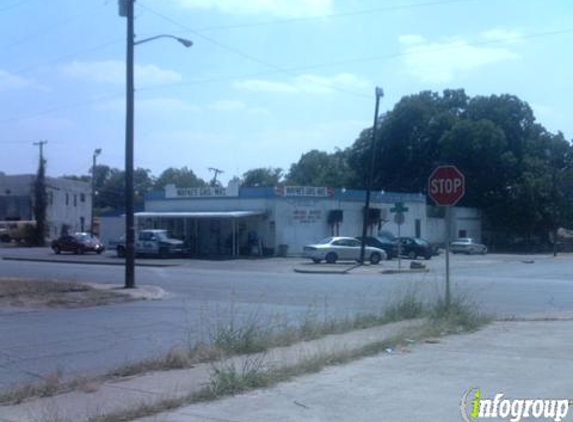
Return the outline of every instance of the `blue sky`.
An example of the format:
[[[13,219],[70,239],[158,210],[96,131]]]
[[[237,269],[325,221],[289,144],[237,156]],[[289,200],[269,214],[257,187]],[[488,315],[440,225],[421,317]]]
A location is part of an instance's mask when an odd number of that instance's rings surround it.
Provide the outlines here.
[[[531,104],[539,122],[553,132],[562,131],[569,140],[573,137],[573,121],[570,117],[573,89],[571,44],[573,40],[573,6],[569,0],[353,0],[136,0],[136,28],[138,38],[168,33],[191,39],[195,44],[188,49],[167,38],[136,46],[136,124],[135,166],[151,169],[156,176],[165,168],[189,166],[201,177],[210,179],[209,166],[224,169],[223,182],[252,168],[272,166],[286,169],[310,148],[331,151],[351,145],[362,129],[372,124],[375,85],[386,91],[380,109],[389,110],[403,96],[425,90],[464,88],[469,95],[514,94]],[[103,148],[98,162],[123,169],[125,106],[125,19],[118,16],[117,0],[1,0],[0,7],[1,48],[0,75],[0,144],[2,149],[0,170],[9,174],[36,172],[38,150],[31,143],[47,139],[48,175],[88,174],[94,149]]]

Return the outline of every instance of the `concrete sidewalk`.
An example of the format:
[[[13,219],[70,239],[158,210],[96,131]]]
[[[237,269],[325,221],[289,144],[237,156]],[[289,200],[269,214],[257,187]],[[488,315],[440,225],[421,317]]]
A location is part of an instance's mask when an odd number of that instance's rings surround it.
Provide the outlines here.
[[[106,382],[96,387],[95,391],[88,393],[77,391],[63,394],[53,397],[35,399],[16,405],[0,405],[0,422],[50,422],[54,420],[58,422],[78,422],[87,421],[94,416],[113,413],[137,407],[142,403],[149,405],[163,400],[180,398],[199,391],[209,383],[213,365],[207,363],[196,365],[190,369],[155,372]],[[405,328],[418,326],[422,321],[412,320],[336,335],[330,335],[320,339],[295,344],[291,346],[273,349],[264,353],[248,356],[253,360],[262,359],[264,367],[278,368],[297,364],[302,360],[326,353],[333,353],[358,349],[372,343],[393,337]],[[238,356],[216,364],[219,368],[234,365],[240,369],[245,361],[244,357]]]
[[[545,320],[497,322],[476,333],[465,335],[454,335],[429,342],[423,342],[344,365],[329,367],[319,373],[300,377],[273,387],[215,401],[188,405],[174,411],[138,420],[138,422],[188,422],[211,421],[244,422],[255,421],[276,422],[293,421],[413,421],[427,420],[444,422],[461,420],[460,401],[464,392],[471,388],[480,387],[483,398],[492,398],[498,392],[512,398],[573,398],[573,383],[570,378],[573,368],[571,357],[573,350],[573,319]],[[149,405],[168,398],[182,397],[199,390],[208,383],[211,366],[205,363],[191,369],[152,373],[115,382],[107,382],[91,393],[74,392],[51,398],[37,399],[15,406],[0,406],[0,422],[86,421],[91,417],[145,404]],[[361,330],[277,349],[265,354],[265,365],[291,365],[314,354],[355,349],[394,336],[405,327],[419,322],[414,321]],[[241,364],[241,357],[229,361]]]
[[[236,422],[335,421],[360,422],[385,421],[416,422],[422,421],[461,422],[460,402],[465,391],[479,386],[483,398],[492,398],[497,393],[504,393],[507,398],[573,398],[573,363],[571,356],[573,349],[573,320],[562,321],[541,321],[499,322],[471,335],[449,336],[434,344],[426,343],[412,347],[410,351],[396,354],[383,354],[341,366],[328,368],[317,374],[302,377],[266,390],[256,391],[214,402],[194,404],[176,411],[138,420],[138,422],[195,422],[215,421]],[[573,412],[572,408],[565,420],[572,420]]]

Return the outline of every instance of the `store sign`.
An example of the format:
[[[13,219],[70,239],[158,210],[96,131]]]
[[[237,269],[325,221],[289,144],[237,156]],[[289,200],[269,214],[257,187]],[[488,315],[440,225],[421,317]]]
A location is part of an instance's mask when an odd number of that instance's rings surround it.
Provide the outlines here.
[[[334,189],[325,187],[294,186],[281,186],[275,188],[275,193],[277,196],[292,197],[328,197],[334,195]]]
[[[305,209],[298,209],[293,211],[293,221],[297,223],[305,224],[309,224],[317,222],[322,219],[322,214],[320,210],[312,209],[309,210]]]
[[[227,188],[223,187],[205,187],[183,188],[179,188],[172,185],[167,185],[165,189],[165,194],[166,198],[208,198],[221,197],[238,196],[238,192],[233,192]]]

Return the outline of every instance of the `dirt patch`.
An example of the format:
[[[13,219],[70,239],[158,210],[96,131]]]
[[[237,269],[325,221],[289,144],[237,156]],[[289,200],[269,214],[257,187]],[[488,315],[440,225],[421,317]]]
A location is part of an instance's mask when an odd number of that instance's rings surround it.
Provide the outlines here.
[[[84,284],[75,282],[44,280],[0,278],[0,307],[8,307],[57,308],[74,308],[98,306],[126,302],[136,300],[128,295],[114,291],[97,289]]]

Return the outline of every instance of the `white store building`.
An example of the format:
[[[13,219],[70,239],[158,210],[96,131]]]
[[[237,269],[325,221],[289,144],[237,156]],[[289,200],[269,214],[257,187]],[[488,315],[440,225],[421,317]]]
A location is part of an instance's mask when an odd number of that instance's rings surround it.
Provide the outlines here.
[[[165,228],[175,237],[186,240],[193,256],[285,255],[302,255],[303,246],[331,235],[359,237],[362,232],[365,192],[321,187],[279,187],[243,188],[231,182],[227,188],[178,188],[170,184],[162,191],[151,192],[146,198],[145,211],[136,213],[136,231],[148,228]],[[445,230],[444,219],[427,217],[426,197],[421,194],[412,194],[381,192],[371,192],[371,222],[367,233],[375,235],[382,231],[403,236],[422,237],[434,242],[443,242]],[[459,235],[472,236],[478,240],[481,236],[481,221],[477,210],[456,208],[453,213],[453,238]],[[124,229],[123,219],[101,217],[101,238],[109,245],[118,240]],[[402,203],[408,208],[404,223],[399,227],[394,221],[394,214],[390,211],[397,203]]]

